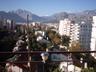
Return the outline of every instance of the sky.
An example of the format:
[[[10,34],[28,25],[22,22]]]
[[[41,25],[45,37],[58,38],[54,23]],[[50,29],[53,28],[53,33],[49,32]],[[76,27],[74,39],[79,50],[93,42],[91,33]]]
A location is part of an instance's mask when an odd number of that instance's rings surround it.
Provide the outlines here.
[[[55,13],[62,12],[67,12],[71,13],[76,12],[80,12],[85,10],[89,10],[96,9],[96,0],[0,0],[0,11],[10,11],[20,9],[28,10],[29,11],[40,16],[44,16],[51,15]]]

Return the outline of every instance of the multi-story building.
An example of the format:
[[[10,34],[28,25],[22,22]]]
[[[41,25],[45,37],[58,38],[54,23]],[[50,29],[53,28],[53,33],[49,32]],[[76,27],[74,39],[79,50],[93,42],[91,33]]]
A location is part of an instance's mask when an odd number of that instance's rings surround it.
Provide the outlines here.
[[[3,29],[14,30],[15,28],[15,22],[12,20],[7,19],[3,19],[1,20],[0,21],[0,28]]]
[[[90,50],[91,35],[92,27],[92,26],[91,22],[87,21],[87,22],[82,21],[79,25],[80,25],[79,30],[79,39],[80,47],[86,50]]]
[[[61,35],[65,35],[70,36],[71,41],[70,39],[70,41],[71,43],[75,41],[80,43],[80,47],[88,50],[90,49],[91,36],[92,26],[91,22],[88,21],[86,22],[83,21],[79,23],[75,23],[74,21],[70,21],[69,19],[63,19],[65,20],[61,20],[59,26],[59,34]]]
[[[61,20],[59,26],[59,33],[62,37],[62,35],[70,36],[70,40],[71,38],[70,42],[77,41],[79,40],[79,25],[74,22],[75,21],[71,21],[68,19],[63,19],[65,20]]]
[[[95,51],[96,49],[96,33],[95,35],[96,31],[96,16],[93,16],[93,20],[92,27],[91,40],[91,46],[90,44],[91,51]],[[96,58],[96,53],[92,53],[92,56]]]
[[[75,23],[72,23],[71,26],[70,38],[71,40],[70,41],[71,43],[75,41],[79,41],[79,26],[80,28],[79,24]]]
[[[6,25],[7,29],[12,30],[16,29],[15,28],[15,22],[12,20],[7,19],[6,21]]]
[[[72,22],[68,19],[63,19],[65,20],[60,20],[59,27],[59,33],[61,36],[64,35],[70,36],[71,23]]]

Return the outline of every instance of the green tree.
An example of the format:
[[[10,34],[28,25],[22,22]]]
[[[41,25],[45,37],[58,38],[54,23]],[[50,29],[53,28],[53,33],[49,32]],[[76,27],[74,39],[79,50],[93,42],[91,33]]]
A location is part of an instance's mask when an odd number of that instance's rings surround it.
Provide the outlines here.
[[[85,68],[81,70],[83,71],[81,72],[95,72],[93,68]]]
[[[7,51],[12,51],[13,48],[18,38],[18,36],[16,35],[17,34],[11,31],[4,30],[0,30],[0,50],[1,52],[4,51],[2,52]],[[0,61],[4,61],[5,60],[11,56],[10,54],[1,54],[0,57]]]
[[[61,37],[61,41],[62,45],[67,46],[68,48],[70,41],[70,37],[65,35],[64,35],[62,36]]]

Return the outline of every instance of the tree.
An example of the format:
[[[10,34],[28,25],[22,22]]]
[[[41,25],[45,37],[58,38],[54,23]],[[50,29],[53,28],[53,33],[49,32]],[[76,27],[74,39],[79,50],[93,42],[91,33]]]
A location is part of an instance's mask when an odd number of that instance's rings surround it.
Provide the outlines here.
[[[61,35],[61,39],[62,43],[61,41],[62,45],[63,45],[68,47],[70,42],[70,37],[65,35],[63,35],[62,37]]]
[[[60,72],[62,71],[58,68],[57,68],[52,72]]]
[[[12,51],[13,48],[18,38],[18,35],[17,37],[16,33],[10,31],[4,30],[0,30],[0,50],[1,52],[4,51],[2,52],[7,51]],[[11,56],[13,55],[10,54],[1,54],[0,57],[0,61],[4,61]]]
[[[71,43],[70,44],[69,50],[72,51],[81,51],[80,44],[78,41],[74,41]]]
[[[56,33],[56,32],[51,30],[47,30],[46,33],[46,35],[47,33],[50,40],[51,38],[51,41],[54,37]]]
[[[52,38],[53,43],[58,45],[59,43],[60,45],[61,40],[59,35],[57,34],[55,34],[53,40]]]
[[[81,72],[95,72],[93,68],[85,68],[81,70],[83,71]]]

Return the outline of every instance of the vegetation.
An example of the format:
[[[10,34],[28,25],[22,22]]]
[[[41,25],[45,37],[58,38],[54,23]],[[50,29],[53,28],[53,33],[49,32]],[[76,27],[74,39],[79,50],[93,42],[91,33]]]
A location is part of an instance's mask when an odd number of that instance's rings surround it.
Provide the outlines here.
[[[65,35],[64,34],[61,38],[62,40],[61,44],[62,42],[62,45],[69,47],[70,39],[71,38]]]
[[[2,52],[7,51],[12,51],[13,48],[18,38],[18,35],[17,37],[16,33],[6,30],[2,30],[1,28],[0,33],[0,52],[4,51]],[[0,61],[3,61],[10,57],[10,54],[4,54],[2,55],[1,53],[0,57]]]
[[[50,30],[47,30],[46,32],[46,36],[50,39],[48,39],[50,43],[46,44],[46,43],[43,44],[36,41],[36,39],[38,35],[36,36],[34,31],[33,30],[29,32],[30,47],[32,51],[37,51],[44,50],[44,52],[46,48],[48,48],[53,45],[53,46],[57,45],[57,46],[61,44],[67,47],[69,47],[70,52],[71,51],[78,51],[82,50],[80,47],[79,41],[78,43],[77,41],[75,42],[76,41],[72,42],[72,43],[70,47],[69,46],[70,38],[69,37],[64,35],[65,36],[60,37],[60,35],[54,31]],[[5,30],[0,30],[0,51],[12,51],[13,47],[14,47],[17,40],[20,35],[23,34],[19,29],[17,33],[16,33]],[[48,63],[48,71],[51,72],[59,72],[62,70],[59,70],[59,64],[51,64],[49,65]],[[12,56],[13,55],[8,55],[4,54],[6,55],[0,55],[0,61],[3,61]],[[36,55],[33,55],[32,58],[32,60],[41,60],[40,56]],[[81,59],[79,58],[84,56],[81,55],[83,54],[71,54],[73,55],[79,59]],[[85,72],[93,72],[93,70],[91,69],[88,71],[87,70],[89,69],[85,69],[81,71]],[[86,60],[86,57],[89,55],[85,56],[84,57]],[[87,60],[89,58],[88,56]],[[24,35],[26,35],[25,33]]]
[[[80,44],[78,41],[73,41],[71,44],[71,46],[69,48],[70,51],[81,51]]]
[[[49,30],[47,32],[49,38],[53,44],[57,44],[57,45],[61,44],[68,47],[69,45],[70,39],[71,38],[65,35],[62,36],[62,37],[57,33],[55,31]],[[62,40],[61,41],[61,39],[62,39]]]
[[[92,68],[85,68],[81,70],[83,71],[81,72],[95,72],[96,70],[95,70]]]
[[[47,33],[50,40],[52,44],[52,45],[57,46],[61,44],[67,47],[69,46],[70,38],[69,37],[64,35],[64,36],[61,37],[59,34],[54,31],[50,30],[48,30]],[[61,72],[61,70],[59,68],[59,64],[51,64],[49,67],[49,72]],[[62,40],[61,41],[61,39],[62,39]]]

